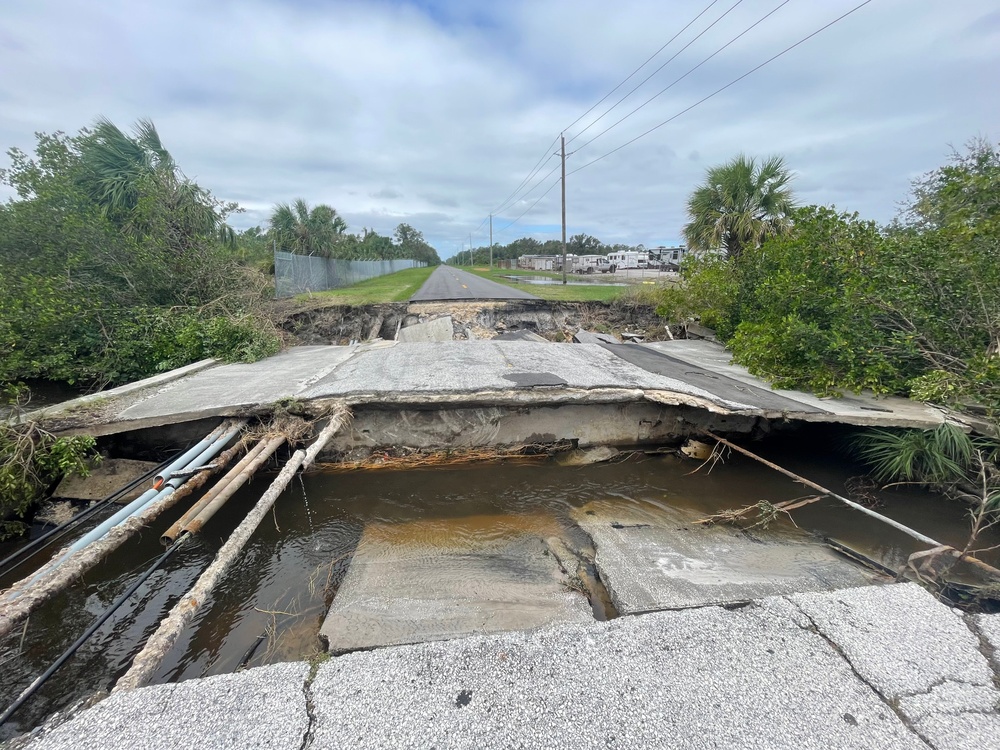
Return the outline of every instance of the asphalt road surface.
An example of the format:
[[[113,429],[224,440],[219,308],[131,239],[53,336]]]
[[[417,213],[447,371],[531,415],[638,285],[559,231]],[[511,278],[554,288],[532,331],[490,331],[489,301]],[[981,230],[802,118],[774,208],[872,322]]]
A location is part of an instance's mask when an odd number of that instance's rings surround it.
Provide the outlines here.
[[[473,300],[540,299],[535,296],[508,286],[484,279],[468,272],[450,266],[442,265],[435,269],[424,285],[409,299],[413,301]]]

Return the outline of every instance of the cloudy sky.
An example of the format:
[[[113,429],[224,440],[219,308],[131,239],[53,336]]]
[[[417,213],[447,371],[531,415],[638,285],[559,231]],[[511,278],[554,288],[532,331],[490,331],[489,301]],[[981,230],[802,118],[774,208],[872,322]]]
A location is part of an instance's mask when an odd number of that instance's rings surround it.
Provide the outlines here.
[[[493,210],[496,242],[529,235],[545,240],[559,235],[557,138],[564,129],[568,139],[568,233],[588,232],[607,242],[674,244],[680,239],[686,197],[708,168],[741,152],[757,156],[782,154],[796,174],[795,187],[801,202],[831,204],[883,222],[893,217],[913,178],[944,163],[951,149],[978,135],[1000,141],[1000,8],[995,0],[875,0],[702,104],[686,109],[858,5],[862,0],[378,0],[343,2],[331,0],[4,0],[0,7],[0,145],[31,149],[35,131],[76,131],[103,114],[124,128],[143,116],[153,119],[166,145],[189,177],[247,210],[233,221],[240,228],[265,223],[274,203],[302,198],[335,206],[355,232],[366,226],[388,234],[401,221],[415,225],[445,258],[467,243],[487,244],[487,215]],[[689,27],[597,108],[583,114],[693,20]],[[652,73],[651,79],[595,124],[590,124]],[[601,160],[593,161],[670,118],[670,122]],[[743,32],[741,37],[685,77],[686,73]],[[542,158],[541,170],[507,201]],[[628,117],[629,113],[670,85],[668,90]]]

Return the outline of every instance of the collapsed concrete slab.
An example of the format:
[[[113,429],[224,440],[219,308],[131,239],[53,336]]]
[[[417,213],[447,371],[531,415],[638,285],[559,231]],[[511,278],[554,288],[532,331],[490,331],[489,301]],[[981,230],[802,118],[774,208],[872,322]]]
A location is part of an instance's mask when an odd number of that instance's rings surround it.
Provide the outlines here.
[[[125,459],[107,458],[92,468],[87,477],[82,477],[77,474],[71,474],[64,477],[53,493],[52,498],[91,501],[103,499],[120,490],[156,467],[157,463]],[[146,490],[147,486],[139,486],[117,498],[117,502],[126,503],[136,498]]]
[[[696,524],[697,515],[688,510],[607,500],[591,502],[572,512],[573,519],[591,536],[596,548],[595,565],[620,614],[744,602],[768,596],[863,585],[876,580],[872,574],[801,534],[777,530],[753,533],[719,525],[709,526]]]
[[[396,337],[397,341],[410,343],[423,342],[439,342],[452,341],[454,337],[453,321],[450,315],[437,318],[405,327],[399,330]]]
[[[584,596],[567,588],[568,580],[542,541],[559,530],[553,516],[530,516],[478,516],[447,520],[435,519],[399,524],[369,523],[362,535],[347,573],[319,633],[333,653],[384,646],[455,638],[480,633],[532,629],[555,622],[582,622],[592,620],[591,610]]]

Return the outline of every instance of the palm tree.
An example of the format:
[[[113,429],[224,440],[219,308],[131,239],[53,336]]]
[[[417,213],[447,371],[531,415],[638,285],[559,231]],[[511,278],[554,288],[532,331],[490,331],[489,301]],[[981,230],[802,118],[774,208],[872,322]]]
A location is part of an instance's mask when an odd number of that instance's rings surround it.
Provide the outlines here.
[[[709,169],[703,184],[694,191],[688,200],[687,209],[690,220],[683,230],[688,246],[695,250],[724,249],[729,257],[737,259],[745,248],[758,246],[769,236],[786,233],[790,228],[789,213],[795,206],[793,194],[788,185],[792,178],[781,156],[772,156],[759,163],[741,154],[728,163]]]
[[[104,215],[120,228],[139,236],[151,230],[149,211],[142,211],[142,200],[148,197],[158,204],[170,225],[166,232],[185,245],[194,235],[213,236],[227,244],[234,244],[234,234],[217,209],[220,205],[202,188],[184,176],[162,143],[154,124],[149,120],[141,119],[135,124],[133,136],[129,136],[109,120],[101,117],[79,142],[82,167],[80,182]],[[162,226],[157,233],[164,234]]]
[[[301,254],[330,256],[333,248],[342,238],[347,229],[347,222],[330,206],[321,203],[310,209],[306,201],[300,198],[292,204],[280,203],[276,205],[269,220],[270,226],[280,247],[287,251]]]

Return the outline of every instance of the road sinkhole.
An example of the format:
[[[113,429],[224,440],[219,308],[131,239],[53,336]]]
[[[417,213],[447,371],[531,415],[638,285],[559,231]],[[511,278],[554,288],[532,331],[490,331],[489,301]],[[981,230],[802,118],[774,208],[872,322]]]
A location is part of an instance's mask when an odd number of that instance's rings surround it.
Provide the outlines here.
[[[156,673],[153,683],[179,681],[277,662],[313,659],[353,651],[696,606],[740,604],[760,596],[883,583],[888,578],[834,551],[822,539],[829,536],[887,567],[899,570],[920,544],[834,501],[820,501],[778,517],[765,529],[699,524],[708,515],[765,501],[771,504],[804,496],[802,486],[734,452],[713,465],[667,452],[624,452],[605,462],[579,466],[560,465],[558,455],[413,469],[385,467],[355,471],[321,464],[290,485]],[[28,731],[54,713],[113,686],[180,596],[186,592],[275,476],[271,470],[241,489],[208,526],[159,569],[4,728],[4,738]],[[0,698],[7,705],[42,671],[163,551],[157,538],[186,508],[177,506],[87,574],[86,579],[47,602],[0,644],[4,675]],[[967,510],[912,487],[875,493],[882,513],[960,547],[968,534]],[[770,438],[757,451],[840,493],[862,469],[799,440]],[[7,587],[27,572],[15,569],[0,585]],[[459,708],[475,698],[463,690],[455,700]],[[1000,539],[988,537],[981,547],[997,545]]]

